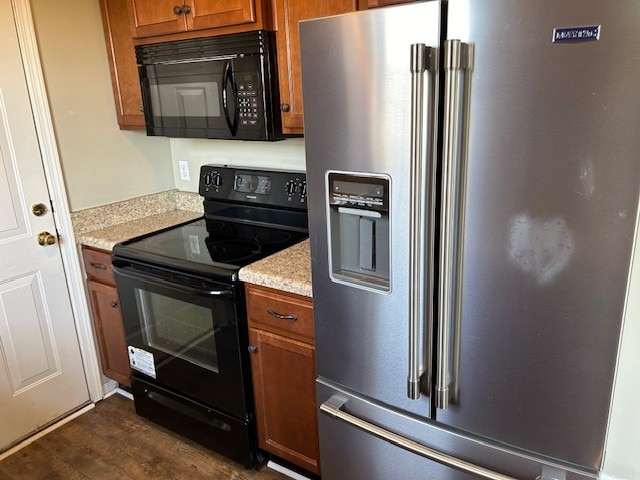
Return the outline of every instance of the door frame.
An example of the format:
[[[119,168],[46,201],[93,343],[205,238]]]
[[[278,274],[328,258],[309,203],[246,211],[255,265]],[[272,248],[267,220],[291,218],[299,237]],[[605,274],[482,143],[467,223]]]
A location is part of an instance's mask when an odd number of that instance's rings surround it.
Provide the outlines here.
[[[11,0],[28,91],[47,185],[52,206],[52,212],[58,235],[67,286],[70,298],[90,399],[94,402],[101,400],[104,396],[101,369],[94,339],[92,321],[85,289],[84,275],[76,242],[60,160],[42,69],[31,10],[30,0]]]

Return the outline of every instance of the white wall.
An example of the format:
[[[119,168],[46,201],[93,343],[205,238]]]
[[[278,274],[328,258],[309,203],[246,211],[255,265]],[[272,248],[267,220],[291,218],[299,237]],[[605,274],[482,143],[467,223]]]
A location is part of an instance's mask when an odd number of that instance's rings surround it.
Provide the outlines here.
[[[306,171],[304,148],[304,141],[301,137],[273,142],[257,142],[226,140],[171,139],[171,149],[173,160],[173,171],[176,188],[182,191],[198,192],[198,174],[201,165],[210,164],[230,165],[235,166],[298,171]],[[179,163],[180,160],[187,161],[189,166],[190,180],[186,181],[180,179]]]
[[[98,0],[31,0],[32,9],[40,53],[71,211],[75,211],[174,188],[169,140],[161,137],[147,137],[144,132],[131,132],[118,130],[105,42]]]
[[[605,479],[640,480],[640,236],[637,232],[634,258],[624,324],[618,368],[613,400],[602,478]]]

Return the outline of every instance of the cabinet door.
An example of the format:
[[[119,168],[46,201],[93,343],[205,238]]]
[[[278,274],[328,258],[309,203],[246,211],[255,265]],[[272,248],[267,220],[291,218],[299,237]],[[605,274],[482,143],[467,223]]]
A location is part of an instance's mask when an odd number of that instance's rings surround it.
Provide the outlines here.
[[[124,327],[116,288],[89,280],[87,282],[93,314],[95,329],[102,361],[103,373],[108,377],[113,379],[126,386],[130,386],[130,369]]]
[[[112,83],[115,100],[118,123],[121,129],[144,129],[144,116],[141,109],[142,103],[139,79],[134,50],[128,7],[128,0],[101,0],[100,3]]]
[[[417,0],[358,0],[358,9],[363,10],[371,8],[381,7],[398,4],[409,3],[416,1]]]
[[[191,30],[195,30],[251,23],[256,22],[256,12],[254,0],[220,0],[216,1],[206,0],[185,0],[186,4],[190,5],[191,11],[185,17],[187,24],[187,29]]]
[[[181,8],[186,1],[180,0],[129,0],[130,4],[131,24],[136,37],[143,37],[181,32],[186,29],[185,17],[181,9],[177,14],[174,10],[175,7]]]
[[[283,132],[291,134],[303,134],[303,117],[301,72],[298,23],[301,20],[351,12],[356,10],[356,0],[320,0],[311,2],[296,0],[274,0],[275,16],[277,28],[277,46]]]
[[[320,472],[315,387],[315,348],[309,344],[289,339],[273,333],[250,328],[250,342],[254,349],[251,359],[259,442],[261,448],[310,471],[316,473]]]

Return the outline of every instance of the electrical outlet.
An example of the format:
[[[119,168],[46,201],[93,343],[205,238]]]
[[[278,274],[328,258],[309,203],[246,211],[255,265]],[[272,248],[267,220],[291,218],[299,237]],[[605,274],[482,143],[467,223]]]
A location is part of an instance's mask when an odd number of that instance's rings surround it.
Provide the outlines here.
[[[189,181],[190,179],[189,166],[187,161],[179,161],[179,165],[180,175],[181,180]]]

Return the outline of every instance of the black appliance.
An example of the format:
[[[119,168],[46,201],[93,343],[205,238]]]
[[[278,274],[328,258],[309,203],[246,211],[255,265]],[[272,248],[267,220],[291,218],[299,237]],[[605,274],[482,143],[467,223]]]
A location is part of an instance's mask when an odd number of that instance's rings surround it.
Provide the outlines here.
[[[307,238],[306,178],[304,173],[249,170],[207,165],[200,171],[200,192],[204,197],[205,217],[123,242],[114,247],[112,260],[123,315],[132,374],[132,389],[137,413],[249,467],[262,461],[257,445],[248,348],[248,332],[243,283],[237,278],[240,268]]]
[[[136,46],[136,54],[141,86],[147,135],[190,138],[257,140],[276,140],[282,138],[279,104],[275,39],[274,32],[260,30],[229,35],[184,40]]]

